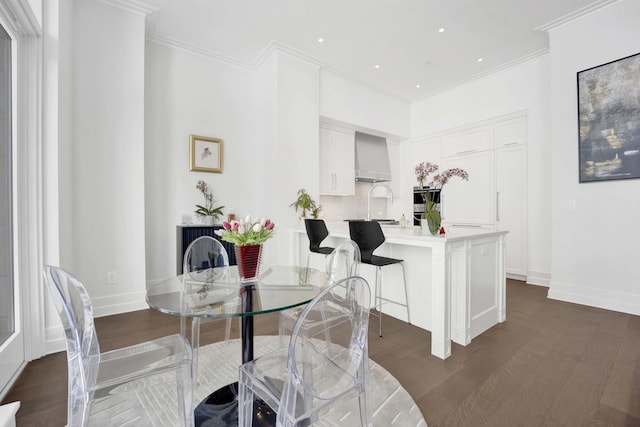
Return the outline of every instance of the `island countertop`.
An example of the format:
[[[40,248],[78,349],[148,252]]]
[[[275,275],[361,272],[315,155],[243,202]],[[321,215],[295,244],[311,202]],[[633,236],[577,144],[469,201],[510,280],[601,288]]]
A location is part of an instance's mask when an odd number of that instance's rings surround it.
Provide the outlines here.
[[[408,226],[403,228],[398,225],[381,225],[387,243],[399,243],[423,246],[430,246],[434,244],[442,244],[451,242],[467,240],[471,238],[499,236],[507,233],[507,231],[496,231],[479,228],[457,229],[453,228],[442,235],[423,234],[419,226]],[[347,221],[327,221],[326,224],[330,236],[345,238],[349,238],[349,227]],[[301,222],[298,228],[299,232],[306,233],[304,223]]]
[[[406,227],[381,225],[386,241],[376,250],[375,254],[404,260],[408,292],[409,308],[411,324],[431,331],[431,354],[443,359],[451,355],[451,341],[467,346],[473,338],[496,324],[506,320],[506,286],[505,257],[506,231],[496,231],[478,228],[450,230],[444,235],[422,234],[420,227]],[[291,247],[291,263],[302,266],[309,253],[309,242],[303,222],[290,229]],[[348,222],[342,221],[326,222],[329,235],[322,246],[336,247],[342,240],[350,238]],[[394,285],[402,282],[401,268],[384,270],[384,291],[391,299],[402,300],[401,286]],[[368,281],[374,293],[375,277],[375,267],[362,263],[359,273]],[[402,307],[398,309],[390,303],[383,313],[405,321],[409,320],[409,313]],[[313,256],[317,268],[322,268],[323,262],[321,256]]]

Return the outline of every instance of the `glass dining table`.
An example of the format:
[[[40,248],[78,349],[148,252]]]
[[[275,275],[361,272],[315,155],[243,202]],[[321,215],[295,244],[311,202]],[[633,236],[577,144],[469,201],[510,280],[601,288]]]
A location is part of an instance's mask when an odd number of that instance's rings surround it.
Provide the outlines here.
[[[254,360],[254,316],[262,314],[276,312],[307,304],[328,284],[328,277],[324,272],[311,268],[288,266],[264,266],[256,282],[240,283],[237,267],[231,266],[197,271],[163,280],[150,287],[146,294],[146,301],[150,307],[161,312],[182,317],[190,317],[192,321],[204,318],[241,318],[241,341],[242,363]],[[196,426],[219,425],[237,425],[237,382],[214,392],[196,406],[195,413]],[[264,410],[256,402],[256,410],[264,414]],[[260,420],[254,419],[254,426],[260,425]]]

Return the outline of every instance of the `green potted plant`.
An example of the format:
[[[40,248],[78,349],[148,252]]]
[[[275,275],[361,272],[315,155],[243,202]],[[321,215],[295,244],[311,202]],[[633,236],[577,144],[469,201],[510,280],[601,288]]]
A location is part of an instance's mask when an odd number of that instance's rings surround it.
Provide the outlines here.
[[[205,225],[212,225],[217,218],[223,214],[222,210],[225,206],[214,207],[215,201],[213,198],[213,194],[206,183],[202,180],[198,182],[196,188],[201,191],[205,200],[205,204],[203,205],[196,204],[196,210],[194,211],[196,215],[204,219]]]
[[[307,210],[311,213],[312,218],[317,218],[321,209],[321,206],[317,205],[315,201],[312,199],[311,195],[307,193],[305,189],[299,189],[297,193],[297,199],[289,206],[294,208],[296,212],[301,211],[301,215],[300,218],[303,219],[307,217]]]

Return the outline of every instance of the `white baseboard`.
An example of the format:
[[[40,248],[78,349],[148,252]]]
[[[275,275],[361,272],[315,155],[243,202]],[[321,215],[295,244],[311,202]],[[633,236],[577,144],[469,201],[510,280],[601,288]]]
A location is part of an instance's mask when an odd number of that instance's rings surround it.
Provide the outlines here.
[[[95,318],[141,310],[150,308],[146,302],[144,293],[137,292],[135,293],[122,294],[105,297],[92,298],[92,300]],[[45,331],[45,339],[44,346],[45,354],[49,354],[67,350],[62,324],[57,325],[47,327]]]
[[[125,313],[150,308],[146,302],[144,292],[136,292],[134,293],[112,295],[105,297],[92,298],[94,313],[94,317],[102,317],[110,315]]]
[[[62,351],[66,351],[66,343],[64,335],[64,330],[61,324],[54,326],[50,326],[45,329],[45,339],[44,346],[45,354],[49,354],[58,352]]]
[[[627,293],[582,287],[553,282],[550,286],[547,298],[578,304],[599,308],[630,314],[635,315],[640,315],[640,295]]]
[[[544,286],[549,287],[551,282],[550,273],[538,272],[529,270],[527,273],[526,283],[529,284]]]

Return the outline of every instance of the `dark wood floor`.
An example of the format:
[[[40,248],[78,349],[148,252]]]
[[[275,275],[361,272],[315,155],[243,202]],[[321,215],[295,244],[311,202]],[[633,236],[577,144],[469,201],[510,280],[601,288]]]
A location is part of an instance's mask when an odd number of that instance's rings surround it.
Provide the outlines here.
[[[384,337],[379,339],[373,327],[369,338],[371,358],[391,372],[414,398],[430,426],[640,426],[640,317],[546,299],[547,289],[508,280],[507,293],[507,321],[487,331],[465,347],[453,344],[451,357],[444,361],[430,355],[430,333],[389,317],[384,318]],[[20,400],[22,405],[17,418],[18,426],[64,426],[66,419],[66,359],[64,353],[56,353],[29,363],[3,403]],[[178,320],[150,309],[126,314],[95,319],[103,351],[178,332]],[[222,340],[224,332],[224,321],[203,325],[202,344]],[[277,334],[277,315],[256,317],[256,334]]]

